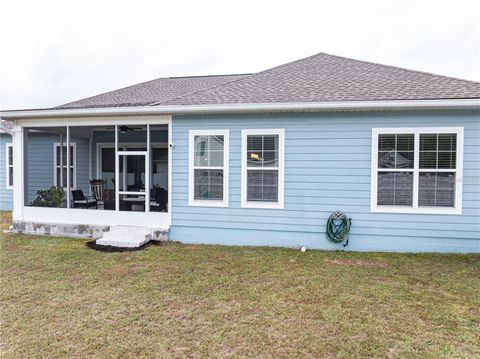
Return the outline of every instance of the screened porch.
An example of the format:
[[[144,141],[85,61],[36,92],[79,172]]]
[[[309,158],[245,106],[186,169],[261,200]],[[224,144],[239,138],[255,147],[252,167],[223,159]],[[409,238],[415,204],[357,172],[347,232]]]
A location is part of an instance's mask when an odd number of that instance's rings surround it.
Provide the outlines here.
[[[92,126],[59,126],[27,127],[23,128],[24,190],[23,202],[25,207],[75,209],[87,211],[144,212],[168,213],[169,150],[168,145],[168,125],[130,124]]]

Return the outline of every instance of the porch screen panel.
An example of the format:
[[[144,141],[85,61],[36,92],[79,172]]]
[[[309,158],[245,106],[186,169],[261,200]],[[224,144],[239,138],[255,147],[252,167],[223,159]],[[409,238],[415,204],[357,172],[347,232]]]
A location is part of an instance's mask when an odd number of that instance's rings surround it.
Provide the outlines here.
[[[24,177],[24,202],[25,206],[66,208],[67,204],[66,198],[67,194],[67,175],[70,176],[71,186],[75,184],[74,176],[72,172],[76,162],[71,158],[71,166],[69,174],[67,170],[67,155],[66,151],[67,133],[67,127],[31,127],[24,129],[24,151],[23,155]],[[74,151],[70,151],[72,156],[74,156]]]

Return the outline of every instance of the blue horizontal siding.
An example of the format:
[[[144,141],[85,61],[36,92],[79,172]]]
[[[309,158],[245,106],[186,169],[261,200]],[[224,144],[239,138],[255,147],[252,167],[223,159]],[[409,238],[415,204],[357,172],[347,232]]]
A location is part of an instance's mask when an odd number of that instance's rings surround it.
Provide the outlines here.
[[[480,250],[480,117],[478,112],[441,112],[393,113],[251,115],[209,116],[173,116],[173,133],[172,216],[171,239],[192,243],[213,243],[247,245],[301,246],[329,249],[343,249],[342,245],[335,245],[328,242],[324,236],[326,220],[332,211],[341,210],[348,214],[353,220],[350,244],[346,249],[359,250],[431,251],[465,252]],[[375,127],[465,127],[463,209],[461,215],[392,214],[370,212],[371,130]],[[285,128],[285,209],[252,209],[240,207],[240,179],[241,131],[245,128]],[[192,129],[230,129],[230,195],[228,208],[188,207],[188,131]]]
[[[13,190],[7,187],[7,179],[6,168],[7,164],[6,159],[6,152],[7,144],[11,143],[12,139],[10,135],[5,133],[0,133],[0,210],[13,210]]]

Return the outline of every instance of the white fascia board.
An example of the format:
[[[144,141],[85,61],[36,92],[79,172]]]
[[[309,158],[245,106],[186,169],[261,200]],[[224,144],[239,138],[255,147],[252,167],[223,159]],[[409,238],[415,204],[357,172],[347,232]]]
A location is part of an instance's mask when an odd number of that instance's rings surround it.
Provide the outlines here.
[[[305,103],[276,103],[242,104],[203,105],[159,106],[112,107],[104,108],[64,109],[10,111],[0,112],[0,117],[5,120],[63,117],[105,116],[118,115],[160,114],[164,115],[187,114],[230,113],[261,112],[303,112],[326,111],[366,111],[399,110],[472,109],[480,109],[480,99],[446,99],[444,100],[402,100],[380,101],[349,101]]]

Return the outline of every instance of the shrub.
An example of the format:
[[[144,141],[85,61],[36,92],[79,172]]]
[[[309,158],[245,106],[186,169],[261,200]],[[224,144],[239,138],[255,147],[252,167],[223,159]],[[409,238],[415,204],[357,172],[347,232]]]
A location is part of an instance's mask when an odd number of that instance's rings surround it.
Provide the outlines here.
[[[32,203],[33,206],[38,207],[60,207],[64,197],[65,193],[64,189],[61,187],[57,187],[53,186],[46,190],[41,190],[37,191],[37,197]]]

